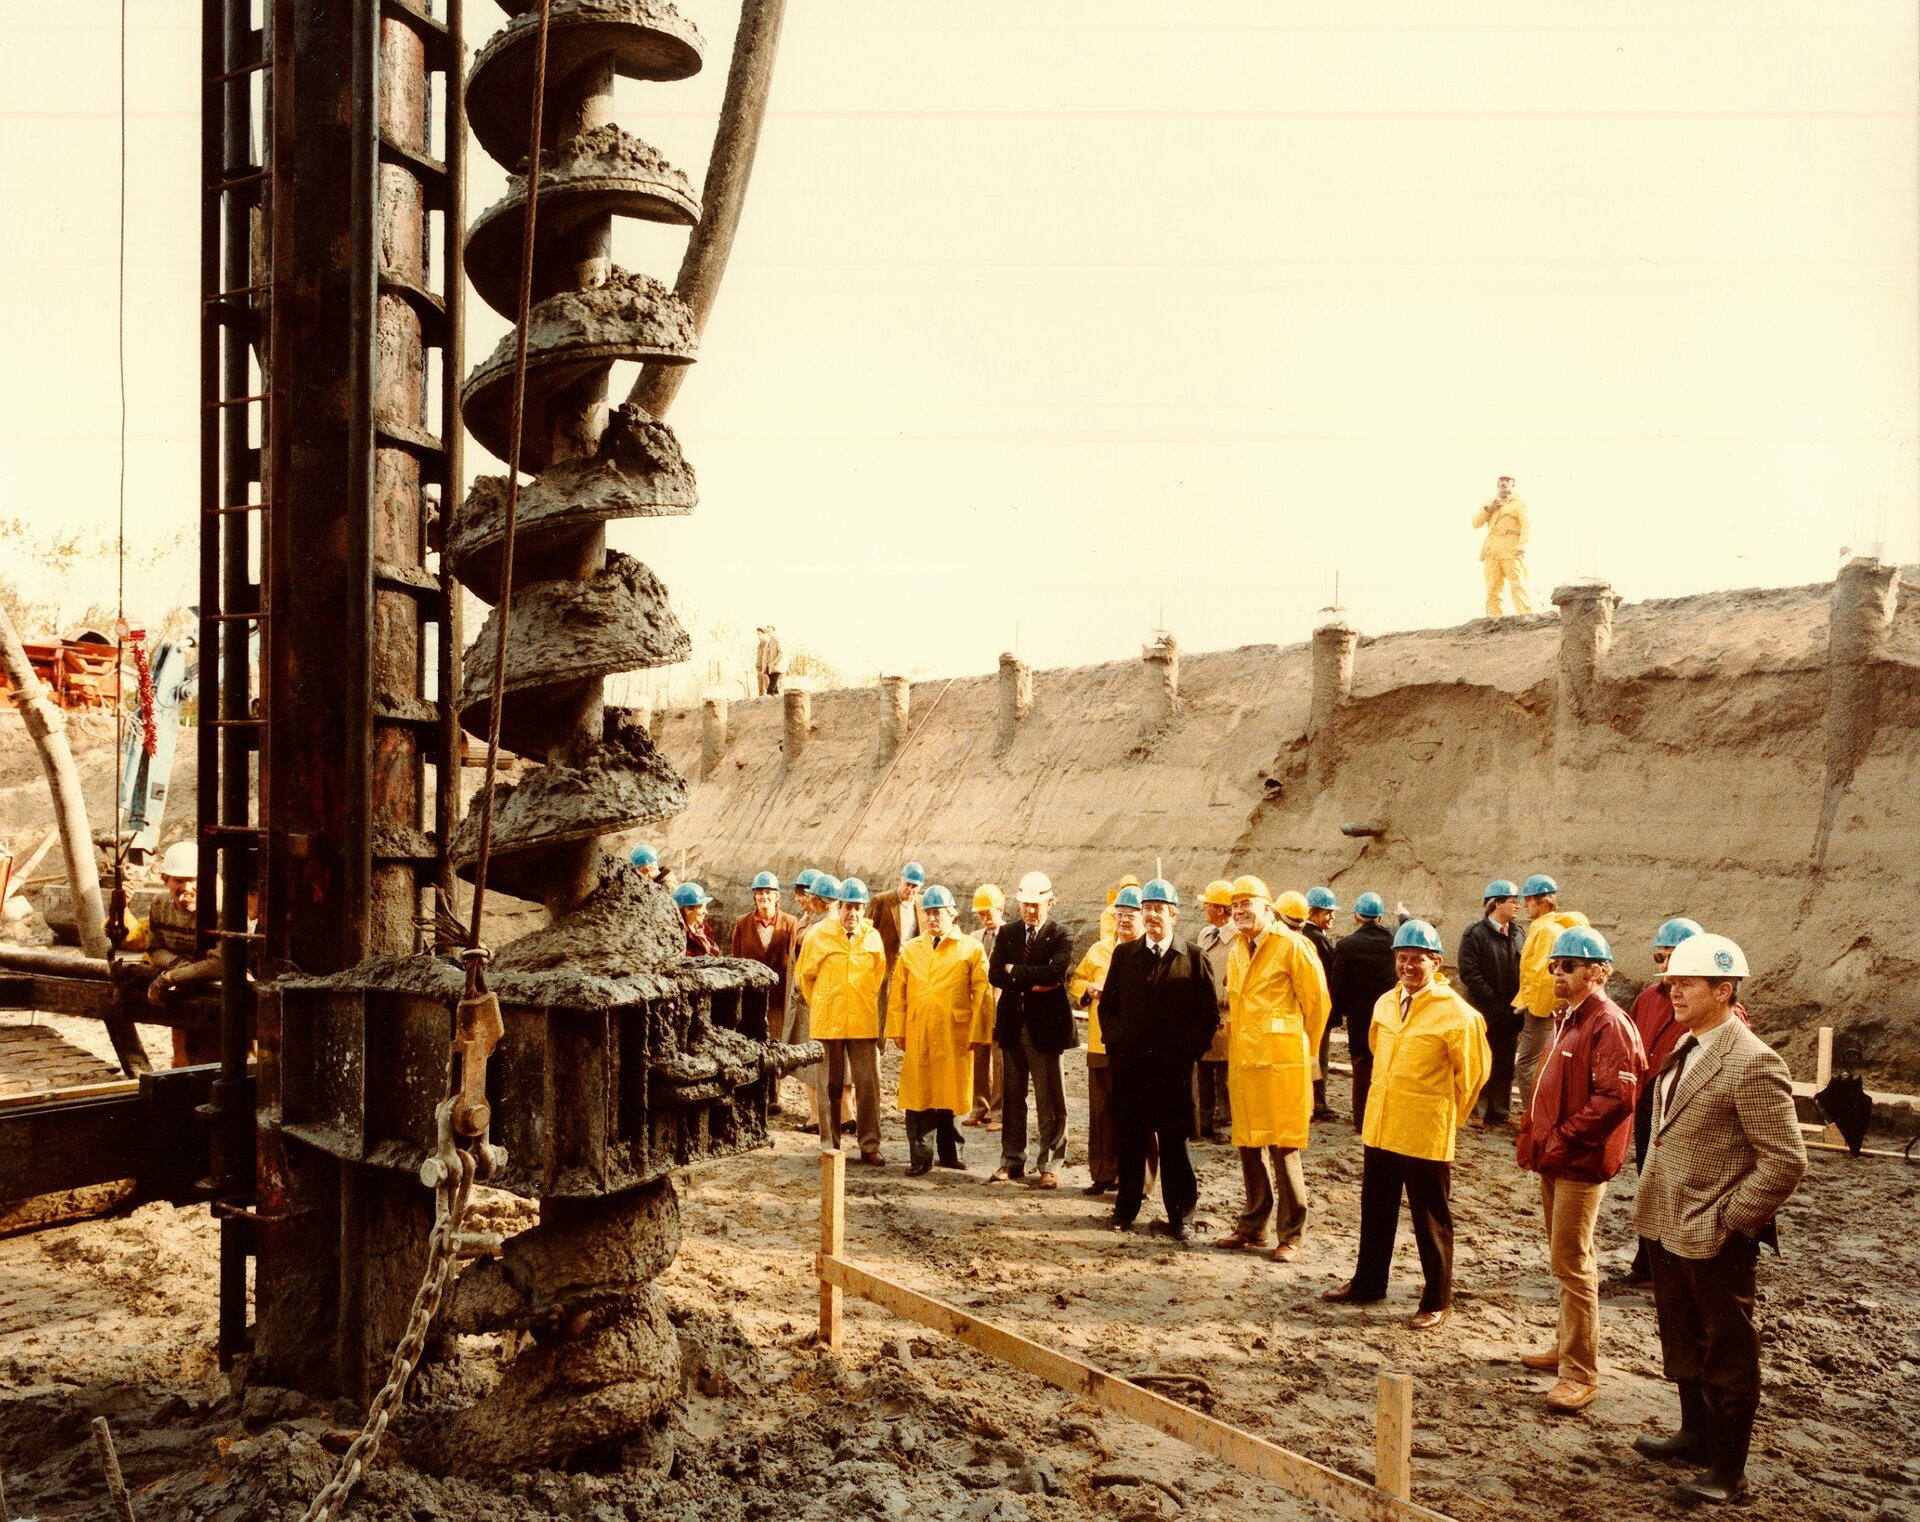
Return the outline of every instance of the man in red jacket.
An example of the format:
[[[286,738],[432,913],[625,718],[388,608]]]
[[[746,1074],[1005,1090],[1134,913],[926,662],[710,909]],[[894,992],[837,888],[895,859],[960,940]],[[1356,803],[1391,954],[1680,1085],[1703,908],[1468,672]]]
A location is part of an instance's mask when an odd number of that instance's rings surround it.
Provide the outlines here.
[[[1578,1412],[1596,1399],[1599,1274],[1593,1243],[1595,1223],[1605,1187],[1625,1161],[1639,1087],[1646,1065],[1638,1033],[1626,1015],[1604,992],[1613,964],[1605,937],[1582,925],[1561,931],[1550,948],[1549,963],[1557,1008],[1553,1036],[1539,1067],[1531,1101],[1523,1115],[1516,1149],[1521,1166],[1539,1174],[1552,1270],[1561,1290],[1556,1346],[1520,1356],[1526,1367],[1558,1373],[1558,1380],[1545,1397],[1550,1411]]]

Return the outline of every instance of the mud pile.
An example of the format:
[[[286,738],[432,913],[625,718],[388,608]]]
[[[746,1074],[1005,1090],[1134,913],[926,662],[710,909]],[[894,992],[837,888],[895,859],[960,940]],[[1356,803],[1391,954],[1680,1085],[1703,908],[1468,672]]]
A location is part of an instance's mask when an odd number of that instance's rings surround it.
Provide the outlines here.
[[[1452,944],[1475,915],[1485,881],[1545,869],[1614,942],[1628,979],[1651,976],[1647,947],[1660,920],[1683,912],[1743,942],[1755,971],[1750,990],[1757,1026],[1811,1077],[1815,1026],[1833,1024],[1877,1087],[1912,1087],[1920,1078],[1920,960],[1901,916],[1920,870],[1920,572],[1855,561],[1835,583],[1615,606],[1604,587],[1562,588],[1556,613],[1374,637],[1324,630],[1313,644],[1179,655],[1171,700],[1164,652],[1101,666],[918,682],[910,690],[911,740],[889,759],[886,688],[812,693],[806,745],[788,760],[779,699],[732,703],[716,758],[711,718],[687,709],[656,716],[655,740],[693,782],[690,807],[661,834],[709,888],[739,898],[752,872],[816,866],[886,884],[909,856],[957,889],[1046,869],[1059,887],[1061,916],[1086,931],[1106,884],[1159,868],[1190,894],[1215,876],[1257,871],[1276,889],[1329,883],[1346,903],[1369,888],[1438,920]]]

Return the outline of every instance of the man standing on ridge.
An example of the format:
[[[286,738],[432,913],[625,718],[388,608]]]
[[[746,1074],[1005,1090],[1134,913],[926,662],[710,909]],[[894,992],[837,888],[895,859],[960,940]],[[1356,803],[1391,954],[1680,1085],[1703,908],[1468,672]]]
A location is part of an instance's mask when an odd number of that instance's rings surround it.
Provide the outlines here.
[[[1514,479],[1503,475],[1497,481],[1495,496],[1475,511],[1471,526],[1488,528],[1480,556],[1483,563],[1486,594],[1485,615],[1493,619],[1503,616],[1501,597],[1503,587],[1511,590],[1514,614],[1530,614],[1533,608],[1525,586],[1526,577],[1525,556],[1529,535],[1529,518],[1526,503],[1513,492]]]
[[[1026,1175],[1027,1092],[1032,1085],[1037,1123],[1036,1187],[1057,1190],[1066,1142],[1066,1114],[1060,1055],[1075,1043],[1075,1031],[1065,986],[1072,961],[1072,937],[1049,915],[1054,896],[1050,878],[1038,871],[1024,874],[1016,891],[1022,918],[1003,927],[996,936],[988,975],[1000,994],[993,1039],[1003,1052],[1005,1077],[1001,1165],[987,1182],[1006,1182]]]
[[[1551,1033],[1553,1013],[1556,1007],[1552,976],[1547,966],[1553,941],[1561,931],[1590,923],[1585,915],[1576,911],[1560,911],[1556,905],[1559,889],[1555,880],[1542,872],[1528,876],[1520,890],[1530,922],[1522,948],[1519,987],[1511,1007],[1524,1018],[1516,1049],[1516,1073],[1523,1116],[1528,1104],[1541,1059]]]
[[[1515,1007],[1520,985],[1520,968],[1524,934],[1514,923],[1520,909],[1519,888],[1504,878],[1489,882],[1483,892],[1483,918],[1467,928],[1460,941],[1459,970],[1463,993],[1485,1019],[1492,1061],[1485,1091],[1485,1119],[1472,1122],[1496,1128],[1507,1124],[1513,1084],[1516,1048],[1524,1016]]]

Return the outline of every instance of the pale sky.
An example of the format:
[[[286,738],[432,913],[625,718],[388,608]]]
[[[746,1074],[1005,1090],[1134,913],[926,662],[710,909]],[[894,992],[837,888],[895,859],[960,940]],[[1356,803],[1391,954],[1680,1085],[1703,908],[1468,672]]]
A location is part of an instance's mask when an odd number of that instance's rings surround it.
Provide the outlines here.
[[[1920,559],[1920,212],[1915,7],[1893,1],[1425,4],[1092,0],[792,0],[763,147],[735,256],[698,364],[670,417],[702,481],[696,517],[614,530],[702,621],[771,622],[848,673],[984,671],[1010,645],[1039,667],[1129,657],[1160,622],[1190,650],[1305,637],[1339,584],[1349,619],[1366,632],[1458,622],[1481,610],[1473,509],[1508,472],[1533,509],[1532,591],[1597,574],[1630,599],[1829,578],[1844,545]],[[0,440],[0,516],[112,534],[117,442],[113,309],[118,133],[115,3],[8,8],[0,84],[12,166],[0,290],[9,317]],[[195,526],[198,4],[132,0],[128,237],[130,596],[147,605],[191,600],[193,560],[156,548]],[[617,118],[701,180],[736,7],[683,0],[709,39],[707,72],[684,85],[621,85]],[[671,282],[686,235],[622,223],[615,257]],[[470,364],[485,356],[503,325],[470,297]],[[501,175],[476,149],[469,206],[488,204]],[[474,0],[472,48],[505,18]]]

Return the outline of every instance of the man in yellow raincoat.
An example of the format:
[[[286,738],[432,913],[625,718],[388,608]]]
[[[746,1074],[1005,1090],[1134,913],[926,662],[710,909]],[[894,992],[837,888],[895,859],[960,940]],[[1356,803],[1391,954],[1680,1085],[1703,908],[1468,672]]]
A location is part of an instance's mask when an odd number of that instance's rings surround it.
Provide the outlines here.
[[[1525,555],[1529,536],[1529,518],[1526,503],[1513,492],[1514,480],[1508,475],[1497,479],[1495,496],[1475,511],[1471,526],[1488,528],[1481,552],[1486,590],[1485,616],[1495,618],[1503,616],[1501,597],[1503,588],[1510,589],[1515,614],[1531,614],[1532,607],[1526,587]]]
[[[809,1010],[811,1037],[823,1044],[825,1096],[822,1106],[822,1146],[838,1149],[841,1129],[841,1099],[850,1074],[855,1093],[856,1126],[862,1164],[881,1167],[877,1045],[881,1032],[878,1003],[885,976],[885,952],[878,932],[864,916],[871,895],[861,879],[849,877],[840,884],[835,917],[823,921],[807,935],[796,974],[797,984]]]
[[[1385,1298],[1402,1193],[1407,1199],[1425,1285],[1410,1326],[1423,1330],[1443,1325],[1450,1311],[1452,1270],[1451,1168],[1458,1130],[1470,1114],[1492,1063],[1484,1019],[1441,975],[1442,943],[1438,931],[1426,921],[1408,920],[1396,931],[1393,946],[1398,983],[1376,1001],[1369,1035],[1375,1063],[1362,1130],[1364,1144],[1358,1261],[1352,1279],[1321,1296],[1328,1302],[1366,1304]]]
[[[1231,1142],[1238,1148],[1247,1200],[1233,1232],[1214,1243],[1222,1249],[1265,1249],[1269,1220],[1276,1219],[1275,1261],[1288,1262],[1296,1258],[1309,1211],[1299,1153],[1309,1142],[1315,1052],[1332,1006],[1324,971],[1313,945],[1274,917],[1270,892],[1260,879],[1244,875],[1232,884],[1232,914],[1238,937],[1230,953],[1228,972],[1229,1033],[1228,1082],[1231,1098]]]
[[[1141,932],[1141,891],[1134,885],[1118,887],[1103,917],[1112,921],[1112,933],[1096,941],[1079,963],[1067,986],[1071,1004],[1088,1011],[1087,1054],[1088,1104],[1088,1165],[1091,1181],[1083,1192],[1095,1197],[1117,1186],[1119,1178],[1118,1140],[1114,1121],[1112,1080],[1099,1020],[1099,1001],[1116,944],[1136,940]]]
[[[1558,910],[1558,885],[1552,877],[1538,872],[1528,877],[1521,887],[1522,903],[1530,921],[1522,947],[1520,985],[1512,1007],[1524,1017],[1516,1048],[1514,1071],[1519,1090],[1522,1120],[1531,1097],[1540,1063],[1552,1035],[1556,1005],[1553,977],[1548,965],[1552,943],[1563,930],[1590,925],[1584,913]]]
[[[933,1165],[936,1140],[941,1167],[964,1170],[963,1142],[954,1122],[955,1113],[968,1111],[973,1099],[974,1051],[990,1044],[994,1004],[984,950],[978,941],[956,931],[953,895],[947,888],[935,884],[922,891],[919,903],[922,932],[901,947],[888,990],[886,1034],[904,1054],[897,1095],[906,1120],[911,1176],[925,1175]]]

